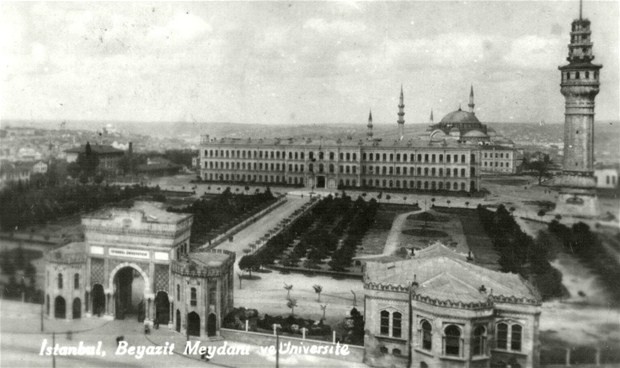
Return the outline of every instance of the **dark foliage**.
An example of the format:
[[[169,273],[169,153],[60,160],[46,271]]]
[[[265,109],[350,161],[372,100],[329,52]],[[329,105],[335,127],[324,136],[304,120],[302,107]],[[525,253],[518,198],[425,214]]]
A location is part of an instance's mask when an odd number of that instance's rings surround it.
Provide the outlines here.
[[[22,187],[5,188],[0,194],[0,226],[4,232],[44,223],[79,213],[95,210],[106,204],[134,198],[141,195],[155,193],[160,189],[137,185],[124,187],[119,187],[92,185],[67,185],[54,187],[34,188],[25,183]]]
[[[480,220],[500,255],[499,263],[503,272],[517,273],[533,282],[537,287],[544,299],[562,296],[565,292],[561,282],[561,274],[549,264],[549,259],[547,239],[541,236],[535,241],[528,235],[523,232],[510,213],[504,206],[500,205],[495,213],[480,206],[478,210]]]
[[[276,201],[276,199],[268,188],[264,192],[249,195],[243,194],[233,194],[228,187],[221,194],[214,198],[204,199],[199,200],[188,206],[181,208],[169,208],[168,211],[172,212],[189,213],[193,214],[194,218],[191,230],[191,237],[190,241],[193,243],[204,243],[218,234],[235,225],[242,220],[242,217],[256,213]]]
[[[570,228],[554,220],[549,225],[549,231],[559,238],[567,251],[575,255],[598,275],[616,302],[620,302],[620,283],[617,282],[620,278],[620,268],[616,262],[609,256],[598,236],[590,230],[589,226],[581,222],[574,225]]]

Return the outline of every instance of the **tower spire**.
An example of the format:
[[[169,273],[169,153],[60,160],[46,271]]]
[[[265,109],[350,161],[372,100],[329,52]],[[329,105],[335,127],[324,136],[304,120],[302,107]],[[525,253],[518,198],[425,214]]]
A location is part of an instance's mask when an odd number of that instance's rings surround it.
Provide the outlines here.
[[[475,108],[474,99],[474,94],[473,85],[471,85],[470,89],[469,102],[468,106],[470,110],[471,113],[474,113],[474,106]]]
[[[579,2],[579,20],[582,20],[582,9],[583,1],[581,0]]]
[[[431,109],[430,116],[430,123],[432,124],[434,123],[433,110],[434,109]]]
[[[404,137],[404,122],[405,124],[404,115],[405,115],[404,108],[405,107],[404,102],[403,86],[401,83],[401,88],[398,107],[399,109],[398,116],[398,120],[397,120],[399,132],[398,131],[399,136],[399,140],[402,140]]]

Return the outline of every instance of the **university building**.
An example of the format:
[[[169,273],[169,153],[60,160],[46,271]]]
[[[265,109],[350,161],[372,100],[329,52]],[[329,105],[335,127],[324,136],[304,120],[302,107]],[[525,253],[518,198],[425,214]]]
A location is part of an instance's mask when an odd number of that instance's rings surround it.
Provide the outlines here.
[[[440,367],[539,367],[540,342],[538,337],[541,308],[541,299],[536,289],[518,275],[493,271],[476,265],[464,255],[458,254],[440,243],[435,244],[418,252],[409,259],[381,258],[366,263],[364,272],[365,304],[365,363],[374,367],[413,367],[417,368]]]
[[[424,137],[405,137],[404,132],[404,98],[401,90],[397,125],[398,129],[397,140],[374,139],[372,113],[368,117],[366,139],[307,139],[213,138],[207,135],[202,137],[200,155],[200,176],[204,181],[283,185],[292,185],[313,189],[362,188],[371,190],[402,189],[460,191],[474,192],[479,189],[481,169],[494,172],[507,172],[515,169],[512,148],[501,148],[512,156],[501,159],[502,166],[483,166],[484,153],[500,150],[498,143],[494,143],[495,132],[481,123],[474,114],[473,88],[470,95],[470,112],[458,110],[446,115],[439,124],[431,125],[430,134]]]
[[[220,250],[189,252],[190,229],[193,221],[192,215],[167,212],[156,203],[136,201],[132,208],[107,208],[82,217],[82,223],[85,233],[85,241],[68,244],[46,254],[45,306],[47,318],[68,319],[96,316],[113,319],[132,319],[151,324],[167,325],[184,334],[206,337],[218,336],[222,318],[233,308],[233,267],[235,259],[234,253]]]

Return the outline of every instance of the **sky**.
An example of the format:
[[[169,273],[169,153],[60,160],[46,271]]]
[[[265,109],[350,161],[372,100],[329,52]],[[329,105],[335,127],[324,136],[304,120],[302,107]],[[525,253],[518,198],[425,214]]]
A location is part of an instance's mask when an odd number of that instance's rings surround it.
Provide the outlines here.
[[[0,2],[0,119],[63,120],[226,122],[272,124],[310,124],[357,123],[365,125],[371,108],[375,124],[396,124],[398,97],[402,85],[405,97],[405,124],[428,124],[431,108],[437,121],[461,105],[466,109],[470,87],[474,86],[477,117],[484,122],[562,122],[565,103],[559,89],[560,73],[557,67],[566,63],[570,24],[578,16],[579,2],[574,1],[384,1],[258,2],[225,1],[211,2]],[[619,1],[584,1],[584,17],[591,19],[595,62],[602,64],[601,91],[596,98],[596,120],[619,120]]]

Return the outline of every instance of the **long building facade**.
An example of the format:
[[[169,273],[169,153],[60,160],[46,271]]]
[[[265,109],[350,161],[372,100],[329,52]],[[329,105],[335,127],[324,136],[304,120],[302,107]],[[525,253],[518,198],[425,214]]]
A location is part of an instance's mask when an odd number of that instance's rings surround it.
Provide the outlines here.
[[[430,134],[423,136],[408,137],[404,135],[404,106],[402,90],[399,105],[396,140],[378,139],[373,136],[372,114],[369,115],[365,139],[342,139],[290,138],[286,139],[236,138],[214,138],[207,135],[203,136],[201,142],[199,171],[203,181],[278,185],[290,185],[313,189],[356,188],[374,190],[406,189],[411,190],[476,192],[480,188],[481,160],[485,145],[492,142],[492,133],[474,116],[473,88],[470,97],[470,112],[458,110],[446,115],[439,124],[431,125]]]
[[[382,189],[409,189],[463,191],[476,191],[479,187],[479,152],[476,148],[465,145],[437,145],[421,144],[412,140],[387,142],[375,141],[292,139],[285,140],[277,139],[207,139],[203,140],[201,154],[201,176],[203,180],[229,182],[259,183],[271,185],[294,185],[311,189],[363,188]]]

